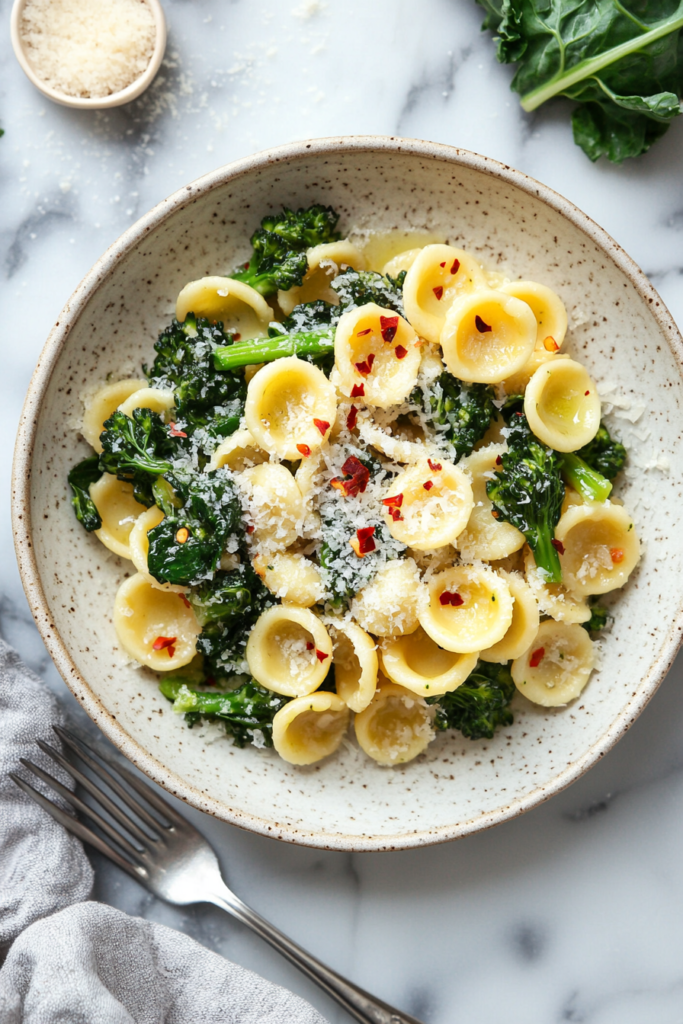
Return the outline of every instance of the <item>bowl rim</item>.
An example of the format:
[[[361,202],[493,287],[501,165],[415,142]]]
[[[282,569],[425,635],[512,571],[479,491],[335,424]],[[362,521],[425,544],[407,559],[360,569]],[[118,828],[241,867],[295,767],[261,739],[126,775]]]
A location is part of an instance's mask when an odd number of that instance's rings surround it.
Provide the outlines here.
[[[333,137],[300,141],[261,151],[205,174],[161,201],[127,230],[102,255],[84,277],[64,307],[49,334],[30,382],[19,423],[12,468],[12,524],[19,570],[26,596],[42,639],[67,686],[108,739],[139,768],[171,794],[220,819],[255,833],[305,846],[355,852],[407,849],[453,840],[497,825],[536,807],[577,780],[615,745],[637,718],[656,691],[671,666],[683,638],[683,607],[678,611],[652,665],[620,713],[584,754],[549,782],[489,814],[477,815],[456,824],[387,836],[331,834],[284,825],[235,809],[205,794],[167,768],[133,739],[106,709],[77,668],[51,619],[33,549],[30,500],[32,455],[42,399],[72,327],[96,289],[123,256],[175,212],[216,187],[269,165],[299,161],[308,156],[350,152],[399,153],[437,159],[478,171],[521,189],[567,218],[601,247],[630,281],[649,308],[683,371],[683,341],[671,314],[642,271],[610,235],[579,208],[547,186],[499,161],[462,149],[426,141],[387,136],[366,135]]]
[[[10,18],[10,35],[14,53],[23,71],[35,87],[46,97],[60,105],[75,109],[84,109],[97,110],[114,108],[134,100],[146,90],[158,72],[165,53],[167,38],[167,27],[163,8],[159,0],[144,0],[151,8],[155,23],[155,44],[149,63],[140,76],[121,91],[102,97],[76,97],[57,91],[39,78],[26,54],[19,27],[21,15],[28,0],[14,0]]]

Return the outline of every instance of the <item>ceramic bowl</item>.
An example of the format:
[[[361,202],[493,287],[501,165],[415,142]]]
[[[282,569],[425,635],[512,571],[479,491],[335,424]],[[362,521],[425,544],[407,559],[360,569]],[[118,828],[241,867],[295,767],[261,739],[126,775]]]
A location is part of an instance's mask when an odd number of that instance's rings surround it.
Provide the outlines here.
[[[683,578],[671,553],[678,551],[683,461],[674,454],[683,426],[681,395],[681,338],[663,303],[636,265],[600,227],[551,189],[493,160],[437,144],[381,137],[355,137],[298,143],[262,153],[215,171],[175,193],[129,229],[94,266],[68,302],[51,332],[29,388],[16,446],[13,509],[17,553],[24,586],[42,637],[70,689],[110,740],[151,778],[194,806],[257,833],[312,846],[356,851],[404,848],[453,839],[510,819],[556,794],[597,762],[630,726],[659,686],[677,651],[683,626]],[[601,644],[600,665],[580,699],[565,709],[544,709],[514,698],[515,723],[486,742],[442,733],[421,758],[397,769],[380,769],[349,743],[331,758],[311,768],[293,768],[269,751],[235,748],[217,726],[189,729],[158,691],[154,677],[122,656],[111,620],[115,590],[132,566],[111,555],[76,522],[67,496],[66,471],[90,451],[78,433],[82,391],[111,374],[135,373],[150,356],[157,332],[172,316],[177,293],[189,279],[225,272],[248,257],[250,235],[264,211],[316,202],[330,204],[340,212],[342,230],[433,229],[494,268],[549,284],[565,299],[572,325],[567,350],[577,354],[606,389],[618,432],[631,449],[630,470],[619,492],[635,516],[645,546],[642,563],[616,601],[614,628]]]
[[[14,0],[10,21],[11,41],[15,55],[23,71],[35,87],[46,97],[63,106],[78,109],[108,109],[128,103],[140,96],[150,85],[158,72],[165,53],[167,34],[166,22],[163,8],[159,0],[147,0],[153,14],[155,25],[155,40],[154,49],[149,63],[143,73],[124,89],[103,97],[80,97],[67,95],[51,87],[37,75],[30,60],[20,32],[21,16],[27,0]]]

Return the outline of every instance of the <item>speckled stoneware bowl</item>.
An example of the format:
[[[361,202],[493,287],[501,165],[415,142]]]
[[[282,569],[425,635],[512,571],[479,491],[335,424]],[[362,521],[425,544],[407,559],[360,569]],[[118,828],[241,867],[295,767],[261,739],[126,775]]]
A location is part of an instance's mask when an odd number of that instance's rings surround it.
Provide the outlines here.
[[[67,304],[50,334],[30,386],[16,445],[13,506],[16,547],[26,593],[45,643],[69,687],[107,736],[151,778],[196,807],[255,832],[299,843],[344,850],[375,850],[411,847],[456,838],[514,817],[557,793],[591,767],[626,731],[660,684],[679,646],[683,603],[683,581],[678,560],[683,461],[675,455],[681,432],[681,337],[660,298],[628,256],[588,217],[550,189],[490,159],[436,144],[381,137],[356,137],[299,143],[254,156],[212,173],[174,194],[127,231],[94,266]],[[81,413],[79,394],[96,380],[136,370],[150,357],[157,332],[171,318],[177,293],[188,280],[228,270],[247,257],[249,236],[265,210],[329,202],[341,213],[341,229],[434,228],[455,244],[477,253],[485,264],[552,285],[566,301],[572,325],[568,346],[613,391],[619,433],[631,448],[631,472],[619,491],[635,515],[644,543],[644,558],[618,603],[613,631],[604,641],[600,665],[580,699],[566,709],[542,709],[515,697],[515,723],[491,741],[471,742],[455,734],[441,734],[420,759],[397,769],[380,769],[350,744],[316,767],[296,769],[268,751],[235,748],[215,726],[190,731],[158,691],[154,677],[122,656],[112,624],[113,593],[132,566],[111,555],[76,523],[67,495],[68,468],[89,451],[74,427]]]

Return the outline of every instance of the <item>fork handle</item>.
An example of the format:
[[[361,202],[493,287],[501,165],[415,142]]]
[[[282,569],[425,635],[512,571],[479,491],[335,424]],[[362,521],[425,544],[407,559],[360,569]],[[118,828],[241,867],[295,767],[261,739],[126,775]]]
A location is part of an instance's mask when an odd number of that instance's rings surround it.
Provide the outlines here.
[[[223,909],[249,927],[279,952],[334,999],[354,1018],[362,1024],[422,1024],[417,1019],[394,1008],[355,985],[314,957],[245,904],[226,888],[225,892],[216,893],[207,897],[207,901]]]

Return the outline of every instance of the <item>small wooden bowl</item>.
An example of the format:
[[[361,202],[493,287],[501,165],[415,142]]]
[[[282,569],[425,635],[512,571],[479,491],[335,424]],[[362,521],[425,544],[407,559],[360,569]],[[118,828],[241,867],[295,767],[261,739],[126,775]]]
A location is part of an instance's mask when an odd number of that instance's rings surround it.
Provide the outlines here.
[[[27,56],[19,30],[22,13],[27,0],[14,0],[10,25],[12,46],[17,59],[26,75],[36,88],[48,98],[61,105],[73,108],[97,110],[116,107],[134,100],[146,90],[158,72],[165,52],[167,35],[165,15],[159,0],[146,0],[150,7],[155,21],[156,31],[155,45],[149,64],[143,73],[126,88],[108,96],[87,98],[70,96],[53,89],[38,77]]]

